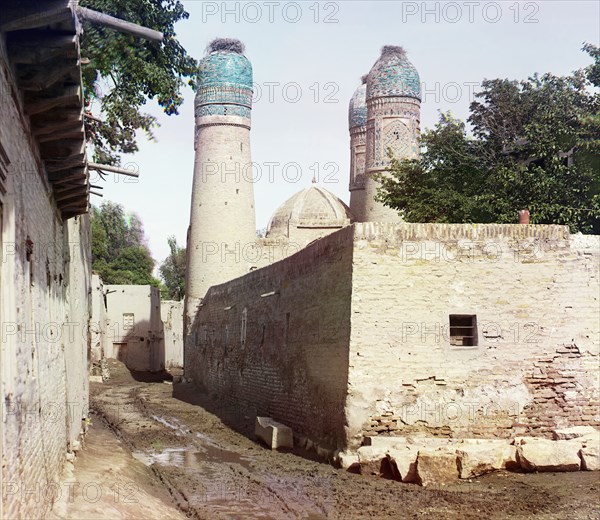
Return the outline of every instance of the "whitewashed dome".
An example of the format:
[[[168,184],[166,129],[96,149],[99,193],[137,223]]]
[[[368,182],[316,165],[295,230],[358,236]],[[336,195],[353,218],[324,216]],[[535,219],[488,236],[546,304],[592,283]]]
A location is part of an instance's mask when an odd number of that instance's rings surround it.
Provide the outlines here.
[[[283,203],[272,216],[268,226],[266,235],[273,238],[282,237],[290,237],[290,228],[339,228],[349,225],[353,220],[350,210],[346,204],[337,197],[325,189],[316,186],[312,186],[302,190]]]

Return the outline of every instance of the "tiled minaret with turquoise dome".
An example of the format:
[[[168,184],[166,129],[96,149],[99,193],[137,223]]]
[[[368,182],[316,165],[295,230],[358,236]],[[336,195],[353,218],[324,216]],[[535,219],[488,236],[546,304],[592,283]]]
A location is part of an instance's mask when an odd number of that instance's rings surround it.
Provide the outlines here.
[[[349,184],[350,196],[350,206],[357,204],[356,198],[362,198],[364,190],[364,178],[366,158],[366,137],[367,107],[366,102],[367,74],[361,78],[361,84],[355,91],[350,101],[348,117],[349,121],[350,143],[351,156],[350,165],[350,180]]]
[[[380,57],[371,69],[367,77],[366,98],[367,113],[366,130],[366,145],[364,186],[361,192],[351,194],[351,210],[357,221],[361,222],[374,221],[386,222],[399,220],[398,212],[384,206],[374,200],[379,183],[373,177],[384,172],[391,162],[388,151],[396,158],[417,158],[418,154],[421,90],[419,74],[413,64],[409,61],[403,48],[395,46],[383,46]]]
[[[237,39],[217,39],[209,44],[206,56],[201,60],[195,100],[195,158],[190,223],[188,231],[186,289],[186,316],[192,317],[209,287],[231,280],[248,272],[249,266],[245,259],[252,256],[246,249],[254,247],[256,230],[250,140],[252,97],[252,65],[244,55],[244,45]]]

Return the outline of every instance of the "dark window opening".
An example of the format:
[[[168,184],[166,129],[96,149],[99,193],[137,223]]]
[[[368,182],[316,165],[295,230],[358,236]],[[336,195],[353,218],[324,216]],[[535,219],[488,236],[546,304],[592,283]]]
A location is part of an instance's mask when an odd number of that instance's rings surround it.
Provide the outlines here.
[[[450,328],[450,344],[453,346],[477,346],[478,342],[477,329],[477,320],[476,315],[460,315],[457,314],[449,316]]]

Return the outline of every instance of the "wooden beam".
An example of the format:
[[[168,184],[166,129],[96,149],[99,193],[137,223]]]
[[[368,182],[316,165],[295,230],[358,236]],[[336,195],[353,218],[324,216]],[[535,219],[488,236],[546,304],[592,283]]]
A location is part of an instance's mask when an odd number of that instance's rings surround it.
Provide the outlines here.
[[[110,172],[133,177],[139,177],[139,174],[136,172],[122,168],[109,165],[94,163],[89,162],[88,165],[88,169]]]
[[[45,165],[47,173],[53,173],[70,169],[79,167],[80,168],[84,166],[85,160],[85,154],[74,154],[73,156],[59,159],[53,159],[47,158],[45,161]]]
[[[70,185],[64,186],[55,186],[54,185],[53,190],[55,194],[60,194],[71,191],[75,188],[86,188],[88,184],[82,183],[84,184],[77,184],[75,183]]]
[[[75,189],[66,192],[57,196],[55,196],[55,200],[59,203],[63,201],[68,200],[75,198],[80,197],[87,194],[87,187],[86,186],[82,187],[79,187]]]
[[[162,42],[163,38],[163,33],[105,14],[83,7],[77,6],[77,13],[80,18],[91,23],[111,28],[120,32],[131,34],[152,41]]]
[[[81,112],[72,111],[72,116],[70,113],[68,118],[57,119],[53,118],[36,119],[32,121],[33,125],[33,132],[36,137],[40,137],[58,131],[69,129],[83,128],[83,118]]]
[[[62,204],[60,208],[63,212],[71,208],[86,208],[86,211],[87,210],[88,202],[88,198],[86,197],[85,201],[74,201],[67,204]]]
[[[84,112],[83,115],[87,118],[100,123],[104,124],[104,122],[102,119],[95,116],[90,113]]]
[[[61,94],[57,96],[49,98],[40,98],[34,101],[27,102],[25,107],[26,111],[29,116],[45,112],[56,107],[69,104],[81,104],[81,85],[74,85],[65,88]]]
[[[39,66],[21,66],[19,70],[20,73],[18,78],[19,88],[25,91],[31,91],[40,92],[47,89],[61,80],[70,75],[71,82],[79,79],[80,71],[76,61],[69,62],[63,62],[56,64],[41,67]]]
[[[55,141],[67,139],[71,139],[84,138],[84,131],[83,127],[78,127],[80,128],[67,129],[44,135],[38,137],[38,143],[43,144]]]
[[[69,59],[77,59],[78,55],[77,46],[77,38],[75,35],[53,34],[49,34],[51,35],[35,37],[31,35],[25,40],[11,38],[8,43],[8,53],[10,57],[10,61],[16,64],[31,65],[38,65],[58,56]]]
[[[54,177],[49,179],[53,186],[54,187],[60,186],[64,184],[71,183],[75,181],[82,181],[86,182],[88,177],[84,174],[80,173],[77,174],[73,173],[62,177]]]
[[[2,16],[3,21],[0,25],[0,31],[5,32],[18,31],[43,27],[59,23],[73,18],[73,13],[68,0],[58,0],[41,7],[39,2],[20,2],[13,7],[7,8],[4,4],[2,8],[3,15]]]

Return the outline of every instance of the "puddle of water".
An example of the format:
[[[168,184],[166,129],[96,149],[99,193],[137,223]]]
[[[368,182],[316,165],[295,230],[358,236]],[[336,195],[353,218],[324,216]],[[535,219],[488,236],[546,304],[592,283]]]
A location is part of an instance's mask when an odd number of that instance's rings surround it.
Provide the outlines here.
[[[202,451],[196,451],[189,447],[181,448],[167,448],[159,452],[143,452],[141,451],[133,452],[134,457],[149,466],[155,463],[188,468],[206,470],[206,463],[218,463],[239,464],[247,469],[250,469],[251,459],[242,456],[238,453],[210,446],[205,446]]]

